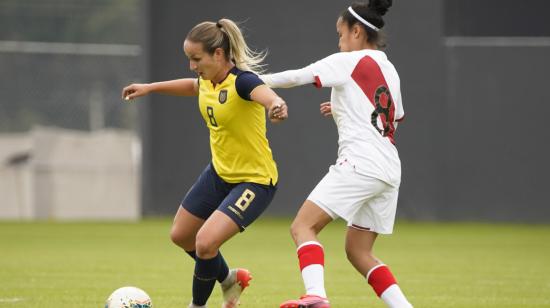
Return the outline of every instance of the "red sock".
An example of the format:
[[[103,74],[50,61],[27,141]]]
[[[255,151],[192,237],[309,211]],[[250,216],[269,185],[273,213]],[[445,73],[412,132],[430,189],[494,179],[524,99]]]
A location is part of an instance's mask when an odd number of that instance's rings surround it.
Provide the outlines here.
[[[387,266],[382,264],[375,267],[367,274],[367,280],[374,290],[376,294],[380,297],[384,291],[392,285],[397,284],[396,280],[391,272]]]
[[[299,246],[297,251],[298,255],[300,268],[304,282],[305,290],[307,295],[315,295],[327,298],[324,286],[324,254],[323,247],[318,242],[310,241]]]
[[[317,264],[324,266],[324,252],[322,247],[319,243],[313,242],[306,242],[301,245],[298,249],[297,253],[298,253],[299,262],[300,266],[300,270],[302,270],[306,267],[310,265]]]

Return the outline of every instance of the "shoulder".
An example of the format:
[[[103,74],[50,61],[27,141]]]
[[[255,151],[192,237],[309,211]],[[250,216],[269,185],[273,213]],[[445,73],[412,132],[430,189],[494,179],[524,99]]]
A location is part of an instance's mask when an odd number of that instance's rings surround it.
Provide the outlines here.
[[[386,55],[383,51],[375,50],[364,49],[362,50],[353,51],[345,52],[341,52],[335,53],[322,60],[337,62],[347,62],[347,61],[351,62],[356,61],[366,56],[369,56],[376,59],[381,60],[388,60]]]
[[[365,50],[365,55],[367,55],[379,61],[389,61],[387,56],[385,52],[381,50]]]
[[[236,75],[235,86],[236,90],[240,97],[246,100],[251,100],[250,93],[258,86],[265,83],[254,73],[249,71],[243,71],[235,67],[231,71],[231,73]]]
[[[359,51],[353,51],[351,52],[340,52],[332,54],[328,56],[321,60],[321,61],[325,61],[338,62],[347,61],[356,58]]]
[[[349,67],[354,65],[358,60],[367,53],[360,51],[354,51],[352,52],[340,52],[332,54],[312,64],[312,67],[319,69],[320,68],[329,68],[332,70],[345,70]]]
[[[312,64],[311,68],[315,76],[320,77],[323,87],[332,87],[343,83],[349,76],[351,71],[356,64],[358,59],[356,54],[352,52],[339,52],[330,55]]]
[[[342,52],[338,52],[340,53],[335,53],[328,56],[315,62],[314,64],[323,64],[336,63],[340,62],[345,59],[346,55],[346,53]]]
[[[242,83],[249,82],[254,80],[262,82],[261,81],[261,80],[258,76],[258,75],[250,71],[245,71],[241,70],[236,67],[235,67],[231,69],[231,73],[235,75],[236,77],[236,83]]]

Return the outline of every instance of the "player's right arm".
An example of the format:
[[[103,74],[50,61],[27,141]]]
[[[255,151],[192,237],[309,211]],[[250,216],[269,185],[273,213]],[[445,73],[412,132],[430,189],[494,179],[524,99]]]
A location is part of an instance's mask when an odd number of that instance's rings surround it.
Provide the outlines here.
[[[198,96],[198,83],[196,78],[183,78],[185,79],[180,79],[144,84],[131,84],[122,89],[122,98],[128,100],[154,93],[177,96]]]
[[[289,88],[314,83],[315,79],[313,78],[315,77],[312,71],[309,66],[301,69],[292,70],[288,70],[283,72],[263,75],[259,76],[266,85],[272,88]]]
[[[349,73],[345,67],[345,60],[348,55],[342,52],[340,53],[333,54],[310,65],[300,69],[283,71],[284,72],[262,75],[260,77],[266,85],[272,88],[289,88],[308,84],[312,84],[319,88],[322,87],[331,87],[338,86],[344,83],[349,77],[350,71]]]

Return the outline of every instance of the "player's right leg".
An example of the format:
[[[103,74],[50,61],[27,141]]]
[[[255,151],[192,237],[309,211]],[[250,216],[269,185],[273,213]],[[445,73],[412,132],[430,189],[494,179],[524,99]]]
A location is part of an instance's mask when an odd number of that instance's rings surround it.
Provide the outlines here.
[[[173,243],[180,247],[187,252],[194,258],[195,244],[195,238],[198,231],[203,224],[205,220],[194,215],[184,208],[180,206],[174,218],[173,224],[170,232],[170,236]]]
[[[221,269],[221,255],[219,251],[221,245],[231,238],[240,231],[239,226],[232,220],[223,213],[219,211],[215,211],[206,221],[197,234],[196,241],[196,261],[193,282],[193,304],[198,305],[205,305],[212,292],[216,281]]]
[[[209,163],[186,194],[182,201],[174,219],[170,235],[172,240],[175,244],[183,249],[195,259],[195,238],[198,231],[204,223],[216,209],[221,201],[222,201],[230,190],[223,186],[223,182]]]
[[[206,257],[197,251],[197,239],[200,230],[212,215],[221,202],[231,190],[231,186],[223,181],[216,173],[210,163],[204,170],[184,198],[174,220],[171,232],[171,238],[174,243],[185,250],[195,261],[195,273],[193,280],[193,300],[192,305],[199,307],[204,305],[216,280],[222,282],[228,277],[229,271],[228,267],[221,253],[215,247],[216,253],[215,259]],[[201,275],[209,277],[201,280]],[[215,275],[211,282],[210,275]],[[195,275],[199,268],[199,276]],[[200,245],[204,246],[204,242]]]

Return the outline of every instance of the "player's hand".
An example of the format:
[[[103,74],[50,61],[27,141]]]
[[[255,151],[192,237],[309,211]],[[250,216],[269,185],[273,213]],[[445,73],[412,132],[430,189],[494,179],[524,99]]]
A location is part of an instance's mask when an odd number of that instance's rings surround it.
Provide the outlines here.
[[[320,113],[325,117],[327,117],[332,116],[331,109],[331,102],[325,102],[320,104]]]
[[[122,98],[127,101],[131,100],[138,97],[144,96],[150,93],[149,84],[132,84],[130,85],[125,87],[122,91]]]
[[[271,122],[273,123],[277,123],[282,121],[288,118],[288,108],[285,102],[285,101],[280,98],[279,98],[273,102],[270,107],[268,111],[268,116]]]

